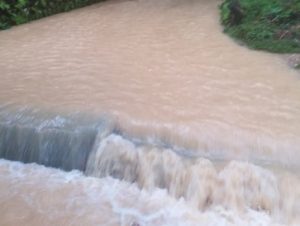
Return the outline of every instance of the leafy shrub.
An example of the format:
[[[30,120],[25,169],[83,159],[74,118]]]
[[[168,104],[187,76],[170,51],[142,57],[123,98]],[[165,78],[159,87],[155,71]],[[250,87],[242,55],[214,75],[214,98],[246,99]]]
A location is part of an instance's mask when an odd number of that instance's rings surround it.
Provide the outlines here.
[[[0,29],[6,29],[12,26],[24,23],[33,20],[61,12],[65,12],[70,10],[88,5],[96,2],[100,2],[102,0],[0,0]]]
[[[250,48],[266,50],[273,52],[287,53],[292,52],[300,52],[300,0],[225,0],[220,7],[221,11],[221,21],[225,28],[224,31],[233,37],[248,45]],[[236,12],[232,9],[233,5],[238,5],[242,13],[242,17],[239,21],[239,23],[232,23],[232,19]]]

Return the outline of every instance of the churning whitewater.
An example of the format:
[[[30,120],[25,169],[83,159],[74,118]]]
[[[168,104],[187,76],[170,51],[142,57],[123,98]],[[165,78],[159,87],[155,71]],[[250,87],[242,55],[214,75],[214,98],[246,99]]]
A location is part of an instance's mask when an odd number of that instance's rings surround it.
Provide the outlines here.
[[[26,223],[26,225],[97,225],[101,224],[110,225],[245,225],[299,225],[300,182],[297,168],[289,169],[272,160],[267,164],[260,166],[248,162],[232,160],[214,160],[199,156],[188,156],[189,149],[179,149],[163,143],[150,140],[133,139],[121,131],[117,123],[107,117],[94,118],[76,114],[66,116],[25,109],[14,111],[1,109],[0,135],[1,146],[0,157],[26,163],[36,163],[66,170],[81,170],[84,175],[78,171],[64,172],[32,164],[26,165],[14,162],[0,160],[0,183],[2,188],[0,194],[3,209],[1,222],[5,225],[15,225]],[[12,212],[24,209],[17,218]]]
[[[202,226],[225,225],[231,226],[236,225],[254,226],[259,225],[273,226],[286,225],[275,223],[267,212],[256,211],[249,208],[240,211],[236,211],[219,205],[210,208],[205,211],[200,211],[192,207],[184,199],[177,200],[171,197],[165,190],[155,189],[151,192],[144,190],[140,190],[135,184],[131,184],[110,178],[98,179],[90,177],[86,177],[77,171],[66,173],[61,171],[32,164],[28,165],[0,160],[1,182],[1,192],[0,197],[2,201],[1,210],[1,221],[3,225],[27,225],[131,225],[166,225],[170,226],[183,225],[198,225]],[[13,215],[11,210],[15,210]]]
[[[219,0],[146,0],[124,1],[112,0],[67,13],[57,15],[0,32],[0,186],[0,225],[92,225],[150,226],[154,225],[257,226],[300,226],[300,83],[299,74],[289,68],[279,56],[253,51],[238,45],[223,34],[219,24],[218,9]]]

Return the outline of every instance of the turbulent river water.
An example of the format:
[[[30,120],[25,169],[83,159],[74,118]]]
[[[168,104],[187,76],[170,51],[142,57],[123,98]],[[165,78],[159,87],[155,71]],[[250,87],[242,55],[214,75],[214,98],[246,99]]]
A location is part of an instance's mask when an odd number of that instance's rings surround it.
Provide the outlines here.
[[[223,34],[218,17],[219,0],[145,0],[117,1],[113,0],[63,14],[54,16],[0,32],[0,158],[0,213],[0,225],[126,225],[130,226],[167,225],[225,225],[300,226],[300,76],[278,56],[250,50],[237,44]]]

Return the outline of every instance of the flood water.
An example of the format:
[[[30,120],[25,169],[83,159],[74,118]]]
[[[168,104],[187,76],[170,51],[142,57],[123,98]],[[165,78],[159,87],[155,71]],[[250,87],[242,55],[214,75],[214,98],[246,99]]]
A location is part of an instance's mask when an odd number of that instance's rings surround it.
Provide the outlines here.
[[[50,17],[0,32],[0,157],[7,159],[0,161],[0,225],[7,225],[237,225],[300,225],[300,74],[289,68],[280,56],[257,51],[253,51],[239,45],[222,33],[218,15],[219,0],[146,0],[116,1],[112,0],[67,13]],[[7,160],[38,164],[23,164]],[[62,169],[70,172],[61,171],[50,167]]]

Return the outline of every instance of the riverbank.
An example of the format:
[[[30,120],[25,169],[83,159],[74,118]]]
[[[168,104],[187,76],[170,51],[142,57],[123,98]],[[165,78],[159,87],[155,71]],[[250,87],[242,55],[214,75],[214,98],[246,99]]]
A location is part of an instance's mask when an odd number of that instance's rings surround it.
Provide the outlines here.
[[[221,11],[221,21],[224,27],[224,32],[240,42],[246,45],[250,48],[260,50],[264,50],[277,53],[300,53],[300,2],[296,0],[287,1],[277,0],[225,0],[220,7]]]
[[[133,1],[116,0],[101,3],[49,17],[9,29],[0,33],[0,128],[0,149],[5,157],[35,164],[25,164],[0,160],[0,225],[46,226],[59,225],[85,226],[104,225],[110,226],[125,225],[181,225],[213,226],[230,225],[299,226],[300,183],[299,179],[300,147],[300,81],[297,72],[288,68],[279,55],[250,50],[239,46],[223,33],[219,20],[218,1],[206,0],[143,0]],[[75,169],[84,171],[84,174],[77,171],[66,172],[51,168],[50,166],[68,170]]]
[[[63,12],[66,12],[78,8],[102,1],[104,0],[67,0],[63,1],[57,0],[16,0],[10,1],[4,0],[0,0],[0,30],[7,29],[13,26],[21,24],[44,17],[52,15]]]

